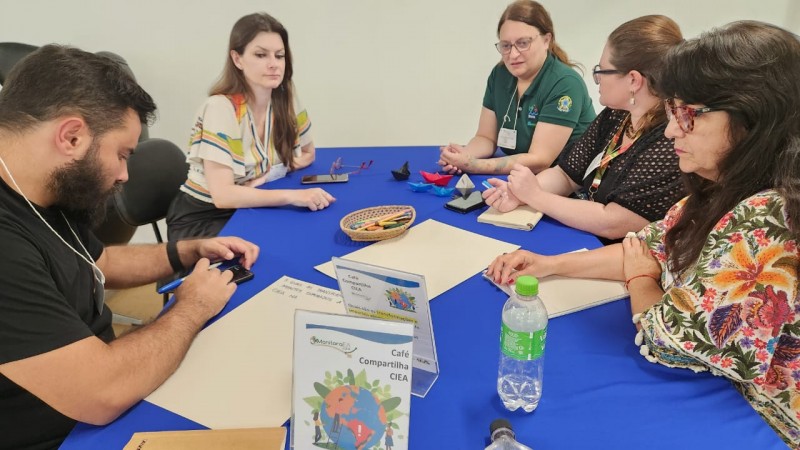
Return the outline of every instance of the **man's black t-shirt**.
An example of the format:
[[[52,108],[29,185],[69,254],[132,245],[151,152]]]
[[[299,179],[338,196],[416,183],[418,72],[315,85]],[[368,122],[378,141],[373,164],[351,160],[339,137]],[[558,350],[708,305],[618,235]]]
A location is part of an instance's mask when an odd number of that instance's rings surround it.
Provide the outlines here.
[[[114,338],[110,311],[106,307],[100,314],[93,298],[94,278],[91,266],[71,250],[56,234],[79,252],[84,253],[59,209],[55,208],[36,208],[56,233],[49,229],[19,194],[0,179],[0,365],[52,351],[91,336],[97,336],[108,343]],[[58,412],[30,393],[0,374],[0,449],[44,449],[57,448],[75,425],[75,421]],[[102,254],[103,246],[86,226],[70,220],[70,225],[95,261]]]

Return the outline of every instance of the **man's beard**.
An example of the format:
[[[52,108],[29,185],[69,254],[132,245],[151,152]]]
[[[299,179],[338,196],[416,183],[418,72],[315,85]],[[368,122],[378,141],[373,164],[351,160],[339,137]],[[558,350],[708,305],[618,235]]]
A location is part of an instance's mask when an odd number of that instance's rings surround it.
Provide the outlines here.
[[[55,197],[54,205],[62,209],[66,215],[77,221],[85,223],[94,228],[104,221],[106,214],[107,202],[110,196],[120,189],[121,185],[115,183],[113,187],[104,191],[103,169],[98,160],[98,150],[99,146],[95,138],[83,159],[73,161],[63,167],[54,170],[50,178],[49,188]]]

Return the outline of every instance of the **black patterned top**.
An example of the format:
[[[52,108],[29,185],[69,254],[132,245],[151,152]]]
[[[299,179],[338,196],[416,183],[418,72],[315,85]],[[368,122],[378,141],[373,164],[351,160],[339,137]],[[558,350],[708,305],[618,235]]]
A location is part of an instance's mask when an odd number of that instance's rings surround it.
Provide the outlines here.
[[[674,140],[664,136],[665,124],[661,124],[638,138],[628,150],[611,161],[592,200],[605,204],[616,203],[652,222],[661,219],[671,207],[686,195],[680,176],[677,156],[674,150]],[[606,108],[600,113],[580,139],[565,148],[558,161],[558,166],[586,193],[591,185],[596,169],[583,178],[587,169],[598,154],[605,151],[614,134],[629,114],[627,111]]]

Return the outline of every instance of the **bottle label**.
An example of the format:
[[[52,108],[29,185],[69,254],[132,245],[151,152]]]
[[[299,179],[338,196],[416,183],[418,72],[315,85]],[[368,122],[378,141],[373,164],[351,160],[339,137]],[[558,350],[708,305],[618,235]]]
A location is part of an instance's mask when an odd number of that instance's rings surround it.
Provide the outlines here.
[[[503,322],[501,332],[501,350],[505,355],[518,360],[535,360],[541,357],[544,352],[547,328],[533,332],[519,332],[512,330]]]

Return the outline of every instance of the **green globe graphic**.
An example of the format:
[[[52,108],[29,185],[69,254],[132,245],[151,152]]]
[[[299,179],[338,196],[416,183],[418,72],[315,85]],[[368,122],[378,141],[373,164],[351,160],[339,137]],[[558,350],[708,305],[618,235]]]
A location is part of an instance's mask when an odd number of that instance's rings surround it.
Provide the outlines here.
[[[330,441],[342,449],[349,450],[362,450],[370,448],[378,443],[383,435],[387,422],[386,411],[379,401],[369,390],[354,385],[344,385],[331,390],[325,397],[320,409],[320,417]]]

